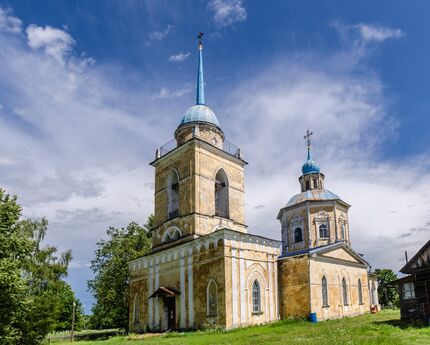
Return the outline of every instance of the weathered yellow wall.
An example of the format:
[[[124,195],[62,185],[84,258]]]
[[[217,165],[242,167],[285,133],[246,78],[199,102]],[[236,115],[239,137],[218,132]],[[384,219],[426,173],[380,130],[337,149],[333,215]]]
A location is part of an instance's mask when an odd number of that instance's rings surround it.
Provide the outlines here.
[[[130,285],[129,308],[129,323],[131,332],[140,332],[145,331],[148,327],[147,321],[148,319],[148,310],[145,306],[145,302],[148,298],[147,291],[148,291],[147,286],[147,280],[143,278],[136,281],[131,282]],[[133,307],[136,294],[138,294],[141,302],[140,307],[140,318],[139,322],[134,322]]]
[[[322,262],[311,259],[310,263],[311,283],[311,311],[317,313],[318,319],[329,319],[362,314],[369,311],[369,297],[367,275],[367,269],[364,267],[361,268],[332,263]],[[327,279],[328,291],[328,299],[329,307],[323,307],[322,292],[322,279],[324,275]],[[347,281],[348,300],[348,305],[344,306],[342,291],[342,277]],[[361,279],[362,288],[363,304],[359,305],[358,290],[358,279]]]
[[[278,266],[280,289],[280,312],[281,318],[296,317],[307,317],[310,312],[309,268],[309,262],[308,257],[304,256],[302,257],[287,258],[279,261]]]
[[[216,248],[212,248],[208,251],[205,251],[195,256],[196,262],[194,266],[194,315],[195,323],[194,327],[200,328],[206,324],[212,324],[225,325],[226,319],[225,283],[224,246],[222,245]],[[211,280],[214,280],[217,286],[218,300],[218,308],[216,317],[207,317],[207,286]]]

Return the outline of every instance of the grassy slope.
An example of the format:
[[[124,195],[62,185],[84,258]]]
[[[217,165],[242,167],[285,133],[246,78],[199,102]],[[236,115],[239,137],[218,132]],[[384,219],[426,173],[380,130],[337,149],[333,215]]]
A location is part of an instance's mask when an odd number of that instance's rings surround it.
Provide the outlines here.
[[[203,332],[172,333],[167,336],[156,337],[143,340],[130,340],[126,337],[118,337],[105,341],[81,342],[75,343],[81,345],[178,345],[186,344],[192,345],[247,344],[252,345],[256,344],[260,345],[267,344],[273,345],[278,344],[316,344],[320,345],[347,344],[388,344],[392,345],[399,344],[421,344],[430,345],[430,327],[424,328],[402,327],[399,321],[399,311],[384,311],[376,315],[368,315],[345,319],[328,321],[314,324],[304,321],[283,321],[270,325],[238,329],[223,333],[214,333],[210,334]]]

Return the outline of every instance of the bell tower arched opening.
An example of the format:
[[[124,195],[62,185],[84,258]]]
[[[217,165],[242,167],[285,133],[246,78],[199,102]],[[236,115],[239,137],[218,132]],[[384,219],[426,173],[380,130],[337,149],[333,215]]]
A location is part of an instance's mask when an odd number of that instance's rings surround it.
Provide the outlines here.
[[[179,217],[179,177],[178,173],[176,169],[172,169],[167,180],[167,185],[168,207],[168,219],[172,219],[177,217],[178,215]]]
[[[226,174],[224,170],[220,169],[217,173],[215,179],[215,215],[225,218],[229,218],[229,192],[228,179]]]

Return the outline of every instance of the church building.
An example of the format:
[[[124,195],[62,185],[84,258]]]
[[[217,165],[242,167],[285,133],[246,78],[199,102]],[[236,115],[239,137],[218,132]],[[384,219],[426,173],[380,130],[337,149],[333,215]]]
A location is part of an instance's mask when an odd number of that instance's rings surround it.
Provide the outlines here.
[[[308,131],[308,156],[299,179],[301,192],[292,198],[279,212],[278,217],[282,226],[282,241],[250,234],[245,221],[244,198],[244,169],[247,164],[240,150],[226,140],[216,115],[206,104],[204,92],[202,34],[199,34],[199,54],[196,103],[185,112],[175,133],[174,147],[164,146],[157,150],[155,159],[151,164],[155,169],[154,227],[152,231],[152,253],[129,262],[130,276],[130,330],[135,332],[201,328],[207,325],[218,325],[230,328],[265,323],[288,317],[307,317],[314,312],[320,320],[361,314],[370,310],[368,263],[350,247],[348,213],[349,205],[324,188],[324,175],[311,155],[310,135]]]

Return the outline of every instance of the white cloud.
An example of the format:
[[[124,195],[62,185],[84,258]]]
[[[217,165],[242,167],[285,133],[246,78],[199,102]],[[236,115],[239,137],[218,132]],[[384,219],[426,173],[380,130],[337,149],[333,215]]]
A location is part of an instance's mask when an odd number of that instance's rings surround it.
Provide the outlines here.
[[[180,53],[170,56],[168,60],[170,62],[181,62],[185,60],[190,56],[190,52],[185,53],[181,52]]]
[[[165,28],[164,30],[159,31],[155,31],[149,34],[149,41],[146,42],[147,45],[151,45],[153,41],[157,41],[160,42],[164,40],[167,36],[173,32],[174,26],[170,24],[168,24]]]
[[[0,5],[0,31],[12,33],[17,33],[21,32],[22,22],[19,18],[15,17],[12,15],[10,10],[2,7]]]
[[[49,55],[55,59],[58,63],[64,63],[64,59],[71,51],[75,42],[71,36],[66,32],[62,30],[48,26],[42,27],[31,24],[26,30],[28,45],[33,49],[42,49]]]
[[[399,29],[394,29],[377,25],[368,24],[364,23],[360,23],[355,26],[359,31],[363,40],[367,42],[372,42],[370,41],[378,42],[382,42],[389,39],[397,39],[401,38],[405,35],[403,31]]]
[[[175,98],[182,97],[182,96],[191,92],[193,88],[193,85],[189,84],[179,89],[171,90],[165,87],[162,87],[157,95],[154,96],[154,99],[158,99]]]
[[[213,19],[216,26],[220,27],[224,27],[232,25],[232,24],[246,20],[247,16],[246,8],[243,5],[242,0],[211,0],[208,4],[209,9],[215,13]]]

